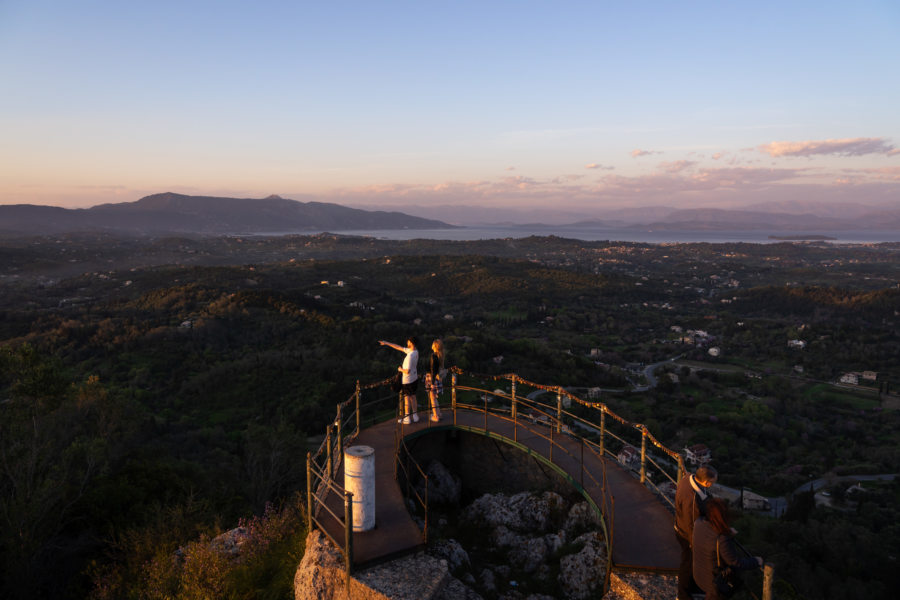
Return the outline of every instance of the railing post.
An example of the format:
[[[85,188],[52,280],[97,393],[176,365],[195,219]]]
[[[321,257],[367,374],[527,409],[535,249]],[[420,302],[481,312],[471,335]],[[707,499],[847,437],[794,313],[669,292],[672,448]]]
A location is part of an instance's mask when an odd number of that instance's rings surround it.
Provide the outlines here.
[[[424,529],[424,541],[427,545],[428,537],[428,501],[429,479],[427,475],[425,475],[425,489],[424,510],[425,514],[424,519],[425,524]]]
[[[326,473],[329,479],[329,480],[333,480],[332,455],[332,424],[329,423],[326,428],[326,440],[327,460],[327,464]]]
[[[517,441],[517,410],[516,387],[516,376],[514,373],[511,377],[511,392],[512,406],[511,410],[514,427],[514,441],[518,442]]]
[[[353,560],[353,537],[352,533],[353,521],[353,510],[352,503],[353,493],[345,490],[345,537],[346,559],[347,588],[349,592],[350,580],[350,575],[352,570]]]
[[[336,439],[338,452],[340,453],[339,459],[343,460],[343,443],[342,420],[343,422],[342,408],[339,403],[337,408],[336,429]]]
[[[453,414],[453,422],[456,426],[457,395],[457,375],[454,371],[451,376],[451,407]]]
[[[488,430],[487,416],[487,412],[488,394],[485,392],[483,392],[484,408],[484,431],[487,432]]]
[[[774,565],[771,563],[765,563],[763,569],[764,574],[763,581],[763,589],[762,600],[772,600],[772,590],[774,578]]]
[[[677,461],[678,463],[677,482],[681,482],[680,481],[686,472],[683,456],[679,453]]]
[[[643,424],[641,427],[642,434],[641,445],[641,456],[640,477],[640,481],[642,484],[646,482],[646,453],[647,429]]]
[[[584,437],[579,435],[580,445],[580,463],[581,467],[580,470],[580,483],[583,489],[584,485]]]
[[[360,403],[361,405],[361,389],[359,380],[357,380],[356,383],[355,397],[356,409],[356,432],[357,436],[360,432],[361,422]]]
[[[601,458],[605,458],[605,423],[606,407],[602,405],[601,409],[600,422],[600,454]]]
[[[549,428],[550,442],[549,451],[549,455],[550,463],[553,464],[553,448],[554,444],[553,435],[554,428],[551,423],[551,425]]]
[[[560,387],[557,391],[557,433],[562,433],[562,391]]]
[[[312,516],[313,512],[312,505],[312,480],[311,457],[311,453],[307,452],[306,472],[307,484],[307,513],[308,533],[312,531]]]

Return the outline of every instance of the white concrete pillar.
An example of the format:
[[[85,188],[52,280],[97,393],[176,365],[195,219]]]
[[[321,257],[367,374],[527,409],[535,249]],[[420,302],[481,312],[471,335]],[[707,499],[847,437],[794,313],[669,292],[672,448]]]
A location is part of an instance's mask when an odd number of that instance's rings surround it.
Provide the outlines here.
[[[375,461],[374,448],[362,445],[348,447],[344,452],[344,488],[353,494],[353,531],[369,531],[375,527]]]

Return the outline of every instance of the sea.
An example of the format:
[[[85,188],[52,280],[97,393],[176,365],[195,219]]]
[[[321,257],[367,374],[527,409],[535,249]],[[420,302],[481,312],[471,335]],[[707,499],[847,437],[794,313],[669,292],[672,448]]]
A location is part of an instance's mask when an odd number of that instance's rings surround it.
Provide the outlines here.
[[[470,226],[450,229],[434,229],[352,230],[330,231],[337,234],[369,237],[386,240],[403,240],[422,239],[464,241],[500,239],[518,239],[534,236],[554,236],[585,241],[616,241],[661,244],[686,243],[732,243],[741,242],[767,244],[788,241],[824,241],[834,244],[869,244],[885,242],[900,242],[900,231],[830,231],[797,233],[758,231],[667,231],[612,229],[540,226]],[[778,236],[779,240],[769,236]]]

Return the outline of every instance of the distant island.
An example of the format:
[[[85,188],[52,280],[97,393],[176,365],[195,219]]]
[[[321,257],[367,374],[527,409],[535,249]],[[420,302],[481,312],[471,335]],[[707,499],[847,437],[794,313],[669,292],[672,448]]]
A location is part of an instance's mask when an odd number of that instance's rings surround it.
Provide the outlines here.
[[[812,234],[810,235],[769,235],[767,239],[786,241],[833,241],[839,239],[837,238],[825,235],[818,235]]]

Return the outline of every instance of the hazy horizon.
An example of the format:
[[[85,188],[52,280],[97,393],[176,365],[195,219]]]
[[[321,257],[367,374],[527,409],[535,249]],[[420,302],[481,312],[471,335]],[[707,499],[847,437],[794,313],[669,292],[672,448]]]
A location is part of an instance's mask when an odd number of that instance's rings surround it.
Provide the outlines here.
[[[900,5],[883,0],[857,3],[779,2],[614,5],[605,3],[455,3],[451,5],[259,2],[160,2],[149,5],[10,0],[0,5],[0,202],[81,208],[123,202],[166,191],[193,195],[260,198],[273,194],[301,201],[316,200],[371,210],[397,210],[420,216],[476,210],[521,222],[530,214],[559,223],[629,207],[715,208],[794,207],[825,215],[849,205],[900,207],[900,78],[892,76],[900,49]]]

